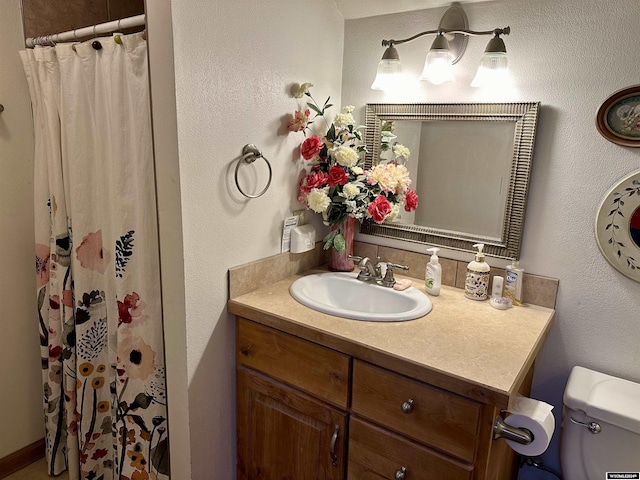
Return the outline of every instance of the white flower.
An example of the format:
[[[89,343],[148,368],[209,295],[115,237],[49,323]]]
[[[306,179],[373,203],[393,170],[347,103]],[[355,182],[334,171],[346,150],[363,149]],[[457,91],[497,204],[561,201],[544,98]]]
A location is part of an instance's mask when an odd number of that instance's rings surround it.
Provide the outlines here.
[[[301,98],[307,93],[308,93],[309,88],[313,87],[313,84],[307,82],[302,84],[301,85],[296,83],[291,86],[291,93],[294,98]]]
[[[400,212],[400,208],[399,204],[395,203],[392,203],[391,206],[392,206],[391,211],[387,217],[386,217],[385,221],[393,221],[397,217]]]
[[[345,127],[349,125],[355,124],[355,120],[351,113],[340,113],[335,115],[334,122],[335,126],[339,128]]]
[[[406,147],[405,146],[400,144],[397,144],[393,146],[393,151],[396,158],[401,157],[405,160],[407,160],[410,156],[410,150]]]
[[[355,107],[351,105],[350,105],[343,107],[343,112],[349,114],[351,114],[354,110]]]
[[[310,209],[317,213],[321,213],[325,212],[328,208],[330,204],[330,200],[328,196],[325,188],[321,189],[315,188],[307,195],[307,203]]]
[[[338,164],[347,167],[354,167],[358,162],[359,158],[357,153],[352,149],[346,146],[342,145],[333,150],[333,156]]]
[[[353,198],[360,193],[360,189],[355,185],[352,183],[348,183],[344,185],[343,190],[344,194],[346,195],[348,199],[352,199]]]
[[[351,171],[356,175],[360,175],[364,173],[364,171],[361,167],[357,166],[353,166],[352,168],[351,166]]]

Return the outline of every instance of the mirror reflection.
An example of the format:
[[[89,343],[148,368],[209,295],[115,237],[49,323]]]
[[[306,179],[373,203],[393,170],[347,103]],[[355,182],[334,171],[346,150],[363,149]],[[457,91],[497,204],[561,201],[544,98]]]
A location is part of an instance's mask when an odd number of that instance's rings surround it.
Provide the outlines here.
[[[404,212],[397,221],[380,225],[364,223],[362,233],[391,237],[467,251],[474,251],[471,247],[476,242],[486,243],[488,254],[503,258],[518,258],[519,254],[539,103],[516,103],[511,104],[368,104],[366,109],[368,165],[385,160],[385,153],[380,144],[381,133],[392,125],[394,138],[390,144],[398,142],[410,149],[411,155],[405,163],[411,173],[412,183],[420,198],[419,208],[411,214]]]

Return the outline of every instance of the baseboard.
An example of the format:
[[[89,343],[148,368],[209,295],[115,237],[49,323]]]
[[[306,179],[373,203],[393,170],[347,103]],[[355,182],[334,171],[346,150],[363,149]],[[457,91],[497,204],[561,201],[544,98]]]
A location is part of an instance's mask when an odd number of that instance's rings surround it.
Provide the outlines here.
[[[5,478],[15,472],[44,457],[45,449],[45,440],[43,438],[5,457],[0,459],[0,480]]]

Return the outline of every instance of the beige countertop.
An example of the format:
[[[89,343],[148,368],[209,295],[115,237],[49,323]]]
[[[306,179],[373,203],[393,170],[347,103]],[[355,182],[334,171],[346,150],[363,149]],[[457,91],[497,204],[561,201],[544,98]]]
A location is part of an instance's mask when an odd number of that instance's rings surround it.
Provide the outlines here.
[[[346,319],[321,313],[304,306],[290,296],[288,289],[294,281],[304,275],[326,271],[316,268],[301,275],[295,275],[232,299],[228,303],[229,312],[300,337],[482,402],[506,409],[532,366],[552,323],[555,310],[527,304],[502,311],[492,308],[488,301],[479,302],[466,299],[460,289],[443,286],[439,296],[430,298],[433,305],[432,312],[419,319],[401,322],[372,322]],[[424,293],[423,281],[411,278],[414,287]]]

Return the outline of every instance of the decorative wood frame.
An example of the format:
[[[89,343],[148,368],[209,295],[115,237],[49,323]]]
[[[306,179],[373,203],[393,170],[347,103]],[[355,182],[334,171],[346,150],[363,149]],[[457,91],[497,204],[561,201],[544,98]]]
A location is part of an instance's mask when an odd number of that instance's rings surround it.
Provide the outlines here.
[[[366,133],[365,138],[368,151],[365,160],[365,168],[370,168],[379,157],[382,122],[390,120],[443,121],[457,121],[466,120],[490,122],[501,121],[515,121],[515,130],[511,174],[501,238],[498,242],[492,238],[467,235],[426,226],[391,223],[376,224],[372,221],[364,221],[360,229],[361,233],[444,247],[449,249],[474,252],[472,245],[476,243],[485,243],[484,252],[491,256],[508,259],[519,259],[524,223],[526,204],[540,103],[536,102],[518,103],[401,104],[366,104]]]

